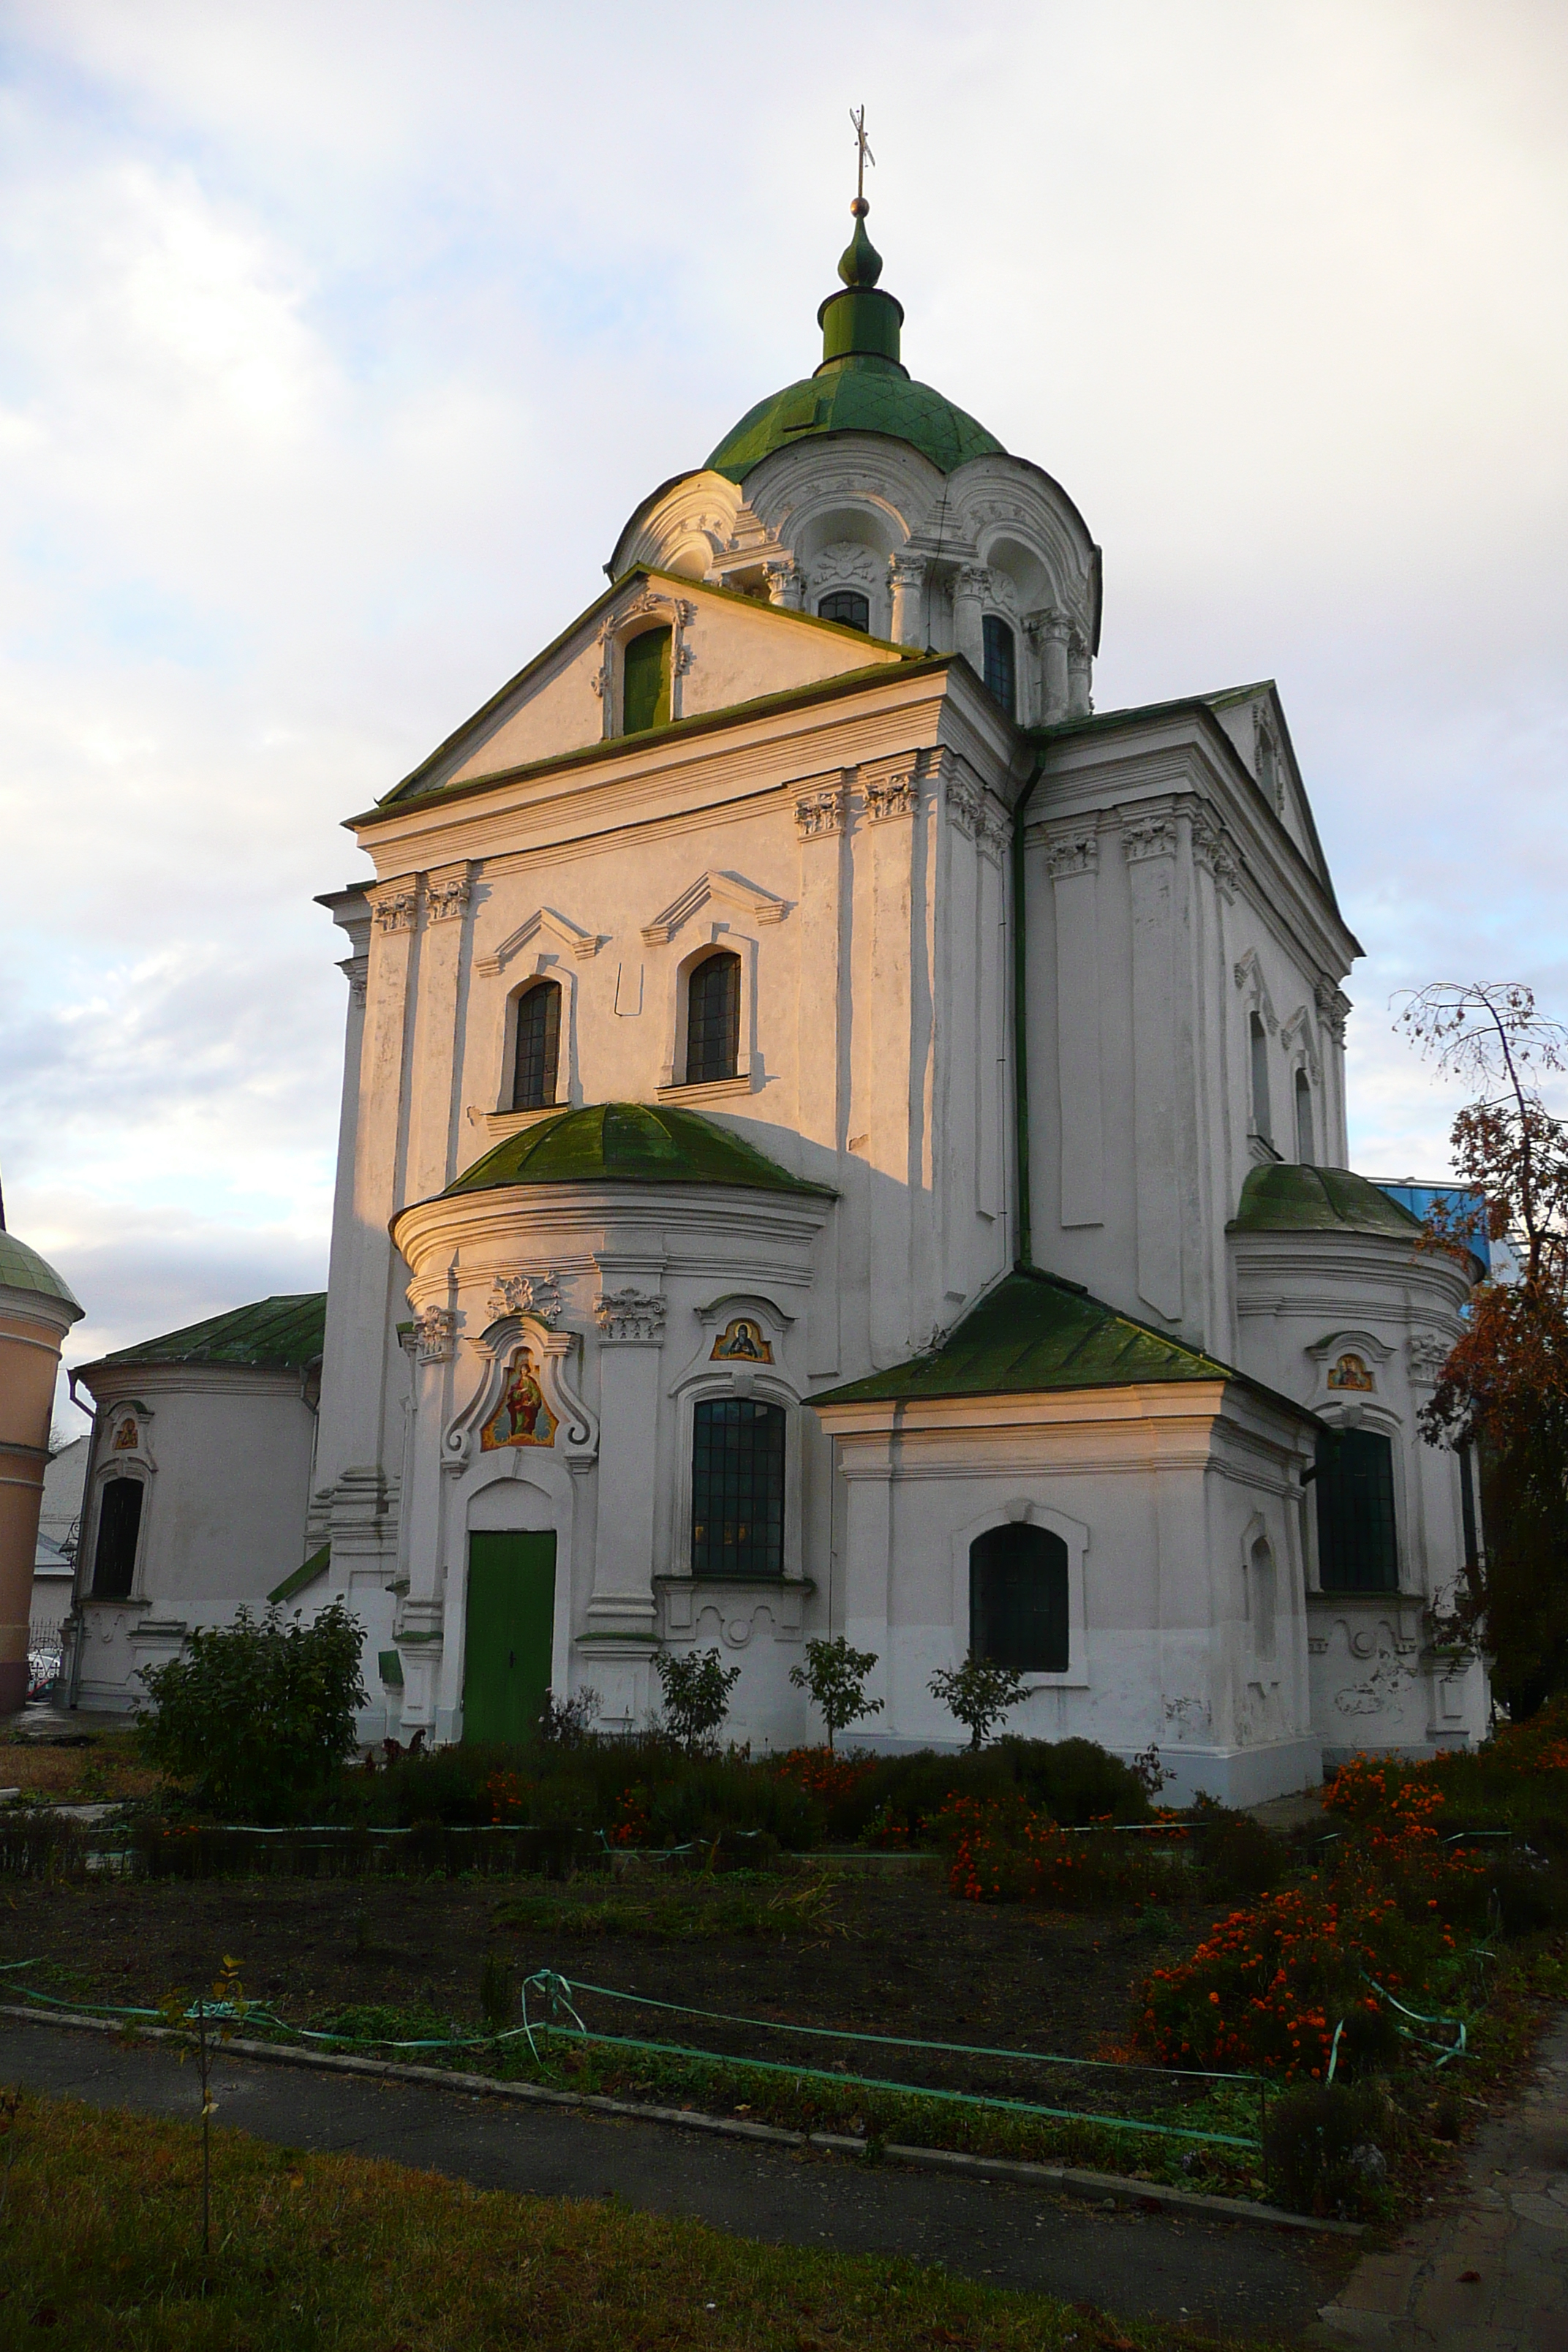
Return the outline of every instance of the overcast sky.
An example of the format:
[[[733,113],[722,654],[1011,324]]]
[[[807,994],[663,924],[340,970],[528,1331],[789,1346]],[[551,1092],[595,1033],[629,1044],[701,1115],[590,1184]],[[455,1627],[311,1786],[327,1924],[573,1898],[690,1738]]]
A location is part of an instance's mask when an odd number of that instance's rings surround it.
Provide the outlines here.
[[[1436,977],[1519,977],[1568,1016],[1564,505],[1568,471],[1568,10],[1550,0],[1040,0],[1035,5],[552,5],[475,0],[18,0],[0,7],[0,824],[6,878],[0,959],[0,1154],[9,1224],[58,1264],[90,1310],[68,1352],[77,1360],[257,1297],[323,1283],[344,1006],[341,940],[311,897],[365,870],[339,821],[387,788],[595,595],[620,524],[642,493],[701,457],[752,402],[816,363],[815,314],[848,229],[851,102],[869,107],[874,236],[907,314],[905,360],[1070,490],[1106,551],[1099,709],[1276,677],[1343,906],[1368,952],[1350,980],[1353,1162],[1374,1176],[1442,1173],[1453,1100],[1391,1031],[1392,992]]]

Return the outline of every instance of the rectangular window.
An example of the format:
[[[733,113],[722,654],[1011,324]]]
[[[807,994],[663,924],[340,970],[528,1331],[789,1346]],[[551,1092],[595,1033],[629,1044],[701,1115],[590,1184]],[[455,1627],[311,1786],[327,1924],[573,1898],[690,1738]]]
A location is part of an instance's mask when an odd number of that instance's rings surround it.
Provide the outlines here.
[[[144,1491],[142,1480],[124,1476],[108,1479],[101,1491],[94,1559],[92,1595],[98,1600],[123,1600],[130,1597],[132,1587]]]
[[[691,1568],[694,1577],[780,1577],[784,1570],[784,1413],[783,1407],[731,1396],[698,1402],[694,1419]]]
[[[1254,1011],[1249,1016],[1250,1066],[1252,1132],[1265,1141],[1272,1141],[1269,1092],[1268,1034],[1262,1016]]]
[[[1399,1589],[1391,1440],[1380,1433],[1347,1427],[1335,1429],[1319,1441],[1316,1482],[1321,1585],[1324,1591],[1392,1592]]]

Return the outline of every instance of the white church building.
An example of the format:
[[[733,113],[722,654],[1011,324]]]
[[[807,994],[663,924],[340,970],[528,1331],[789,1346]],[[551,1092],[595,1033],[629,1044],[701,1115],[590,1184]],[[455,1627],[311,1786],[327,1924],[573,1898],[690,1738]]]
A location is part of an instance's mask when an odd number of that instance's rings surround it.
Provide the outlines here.
[[[1426,1247],[1406,1211],[1346,1166],[1343,979],[1359,950],[1341,914],[1273,685],[1097,713],[1101,552],[1064,488],[909,373],[859,198],[816,372],[752,408],[702,464],[652,491],[620,533],[605,592],[353,827],[375,875],[323,900],[346,938],[347,1042],[331,1269],[309,1467],[279,1481],[276,1586],[300,1608],[342,1596],[366,1623],[374,1729],[450,1738],[521,1735],[550,1688],[596,1691],[607,1727],[649,1718],[659,1649],[715,1646],[741,1668],[730,1728],[763,1746],[822,1736],[789,1672],[812,1635],[838,1632],[877,1655],[878,1746],[960,1738],[927,1683],[973,1648],[1025,1674],[1013,1730],[1161,1753],[1176,1784],[1246,1803],[1316,1780],[1323,1760],[1364,1747],[1426,1752],[1485,1730],[1484,1667],[1434,1646],[1426,1612],[1478,1540],[1466,1460],[1420,1442],[1415,1415],[1458,1330],[1472,1269]],[[143,1619],[168,1643],[233,1607],[195,1551],[152,1577],[160,1501],[147,1462],[175,1435],[167,1380],[162,1434],[122,1460],[148,1490],[113,1592],[93,1596],[93,1465],[77,1619],[105,1703]]]

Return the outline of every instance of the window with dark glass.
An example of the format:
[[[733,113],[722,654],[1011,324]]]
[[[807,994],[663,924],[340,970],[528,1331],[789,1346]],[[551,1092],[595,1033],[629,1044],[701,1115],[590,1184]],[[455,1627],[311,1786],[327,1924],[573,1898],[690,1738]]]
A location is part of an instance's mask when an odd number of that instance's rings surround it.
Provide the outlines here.
[[[1314,1164],[1315,1155],[1313,1114],[1310,1084],[1305,1070],[1298,1069],[1295,1076],[1296,1141],[1296,1158],[1303,1165]]]
[[[671,629],[664,626],[641,632],[627,642],[623,652],[623,731],[631,734],[668,723],[670,718]]]
[[[1272,1141],[1268,1071],[1268,1034],[1261,1015],[1255,1011],[1248,1015],[1252,1126],[1252,1132],[1265,1141]]]
[[[691,1571],[695,1576],[778,1577],[784,1567],[784,1412],[782,1407],[747,1398],[728,1397],[700,1402],[695,1408],[692,1482]]]
[[[1008,1523],[977,1537],[970,1549],[971,1654],[1023,1673],[1066,1673],[1069,1657],[1068,1548],[1058,1535],[1024,1523]]]
[[[1391,1440],[1384,1434],[1346,1426],[1325,1433],[1317,1445],[1316,1486],[1321,1585],[1324,1591],[1380,1592],[1398,1590],[1398,1572]]]
[[[1010,718],[1016,716],[1016,656],[1014,635],[1007,624],[994,615],[986,615],[983,623],[984,674],[985,686]]]
[[[866,595],[856,591],[839,590],[826,594],[818,601],[817,616],[866,633],[869,632],[869,602]]]
[[[107,1481],[101,1491],[94,1559],[92,1592],[96,1600],[123,1600],[130,1596],[132,1586],[144,1490],[142,1480],[119,1476]]]
[[[734,1077],[737,1074],[740,1028],[740,958],[729,951],[705,958],[691,973],[688,984],[686,1083],[694,1084]]]
[[[555,1103],[558,1074],[561,995],[560,984],[549,981],[538,982],[521,996],[517,1006],[512,1103],[514,1110],[544,1107]]]

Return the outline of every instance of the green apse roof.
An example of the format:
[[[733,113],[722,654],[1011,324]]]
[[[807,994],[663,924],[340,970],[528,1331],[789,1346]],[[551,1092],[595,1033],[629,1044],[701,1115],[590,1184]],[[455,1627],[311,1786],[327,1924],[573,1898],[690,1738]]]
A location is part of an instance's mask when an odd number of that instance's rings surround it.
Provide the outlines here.
[[[865,230],[868,203],[858,194],[850,208],[856,223],[852,238],[837,266],[843,286],[825,300],[817,312],[824,337],[824,360],[814,374],[758,403],[729,433],[707,460],[707,467],[739,484],[767,455],[789,444],[833,433],[865,432],[899,439],[913,446],[945,475],[983,454],[1005,454],[1001,444],[972,417],[930,386],[912,381],[900,358],[902,307],[877,285],[882,264]]]
[[[1237,1213],[1226,1230],[1233,1232],[1351,1232],[1413,1242],[1423,1229],[1418,1220],[1369,1180],[1345,1170],[1285,1162],[1253,1167],[1244,1183]]]
[[[59,1300],[76,1309],[78,1316],[85,1312],[63,1279],[40,1255],[0,1227],[0,1286]]]
[[[322,1353],[327,1294],[277,1295],[141,1344],[113,1351],[102,1360],[108,1363],[208,1364],[258,1369],[299,1369],[318,1361]]]
[[[1256,1388],[1230,1367],[1114,1310],[1075,1285],[1038,1269],[1019,1266],[977,1303],[932,1352],[809,1399],[813,1405],[1025,1393],[1157,1382],[1237,1381]]]
[[[601,1182],[721,1185],[834,1197],[830,1189],[800,1180],[743,1139],[693,1110],[668,1106],[614,1103],[563,1110],[505,1139],[447,1188],[444,1197],[516,1185]]]

